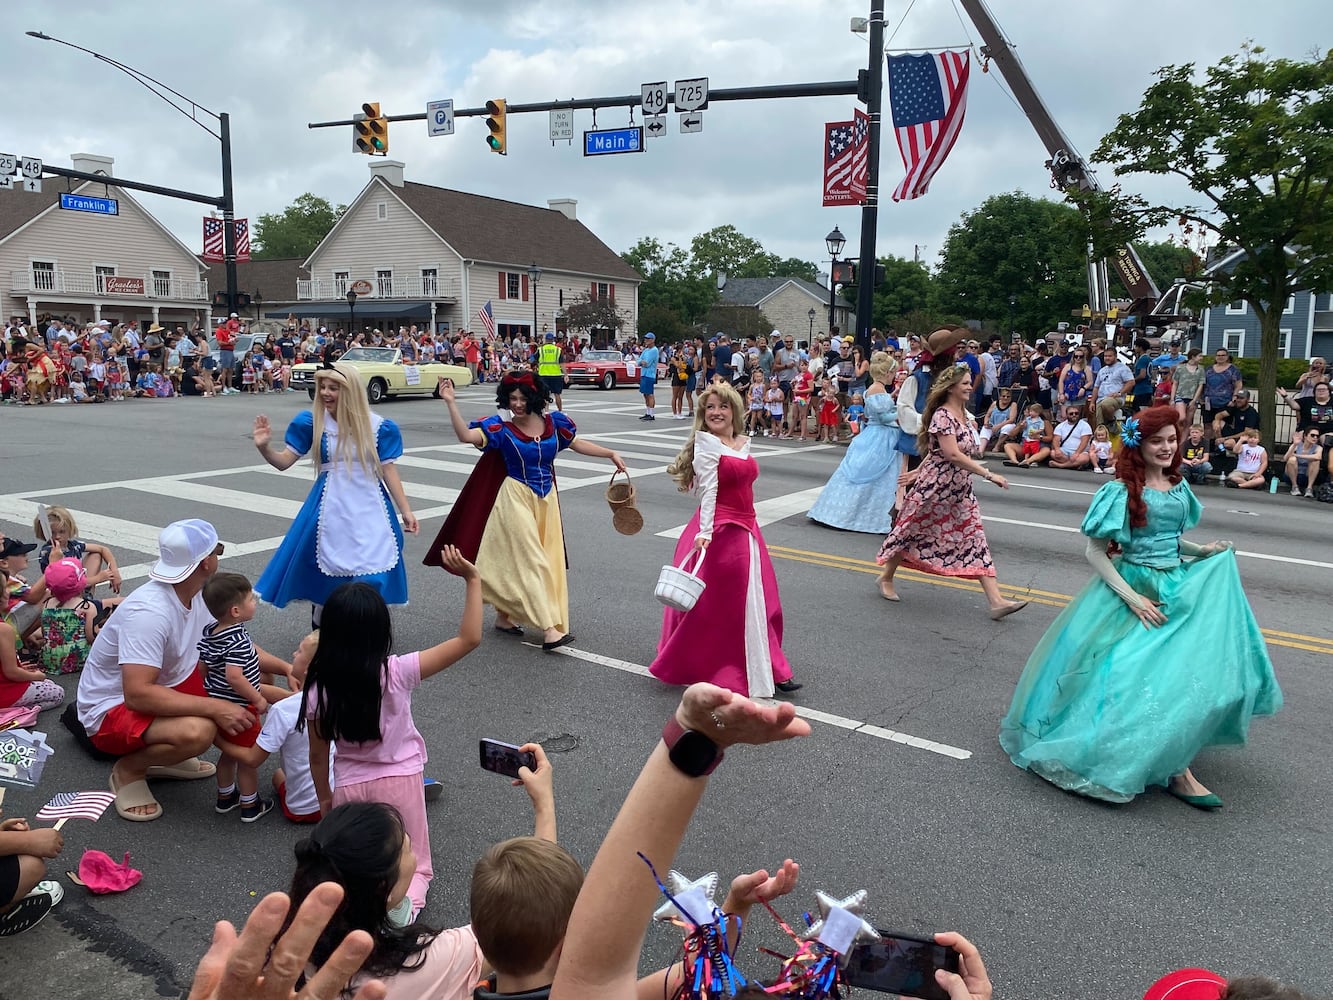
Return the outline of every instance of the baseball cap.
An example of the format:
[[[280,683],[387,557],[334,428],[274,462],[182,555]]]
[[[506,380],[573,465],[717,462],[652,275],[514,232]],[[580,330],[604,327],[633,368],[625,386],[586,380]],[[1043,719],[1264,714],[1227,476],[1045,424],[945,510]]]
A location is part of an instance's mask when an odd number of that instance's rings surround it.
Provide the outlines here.
[[[150,577],[157,581],[174,584],[182,581],[191,574],[202,561],[210,555],[222,552],[216,530],[209,522],[199,519],[187,519],[171,523],[163,529],[159,536],[159,559],[150,572]]]
[[[1248,390],[1242,389],[1236,392],[1236,398],[1250,399],[1250,394]]]
[[[545,339],[549,341],[555,341],[555,336],[554,332],[550,332],[548,331],[545,335]]]
[[[18,539],[6,537],[0,547],[0,558],[7,558],[14,555],[26,554],[30,553],[36,548],[35,544],[22,542]]]
[[[63,601],[82,593],[87,585],[87,573],[79,560],[69,557],[51,561],[44,572],[44,579],[51,593],[59,600]]]
[[[1187,968],[1170,973],[1153,983],[1142,1000],[1218,1000],[1227,984],[1226,980],[1219,975],[1208,970],[1196,968]]]
[[[1034,343],[1038,346],[1045,346],[1047,343],[1046,339],[1040,338]]]
[[[233,312],[231,313],[230,314],[230,318],[239,318],[237,313]]]
[[[647,332],[649,333],[644,334],[644,340],[655,340],[655,334],[651,332]]]

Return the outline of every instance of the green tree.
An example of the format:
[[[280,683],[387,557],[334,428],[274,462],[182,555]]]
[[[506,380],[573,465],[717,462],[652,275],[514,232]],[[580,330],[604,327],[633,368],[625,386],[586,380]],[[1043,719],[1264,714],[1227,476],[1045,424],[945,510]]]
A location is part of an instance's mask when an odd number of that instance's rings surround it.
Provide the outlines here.
[[[1271,447],[1275,418],[1278,350],[1282,309],[1297,290],[1323,291],[1333,288],[1333,216],[1328,201],[1333,158],[1333,49],[1309,62],[1265,58],[1261,47],[1245,46],[1239,54],[1225,56],[1199,74],[1193,64],[1160,68],[1136,112],[1122,115],[1093,156],[1113,166],[1117,178],[1141,173],[1181,178],[1192,194],[1170,203],[1153,203],[1116,185],[1109,191],[1083,195],[1098,243],[1106,246],[1174,222],[1211,234],[1220,246],[1241,251],[1234,264],[1208,272],[1208,302],[1246,301],[1262,326],[1258,378],[1260,417]]]
[[[890,255],[879,259],[885,270],[885,279],[874,291],[871,326],[878,329],[901,328],[906,316],[928,308],[931,302],[933,278],[925,265],[915,261]],[[857,302],[859,293],[856,283],[842,289],[842,296],[852,302]]]
[[[698,323],[717,299],[716,281],[708,275],[698,276],[691,270],[689,253],[672,243],[664,244],[652,237],[643,237],[620,256],[645,279],[639,288],[640,312],[655,307],[671,311],[682,325]]]
[[[700,277],[711,277],[720,273],[735,277],[759,277],[768,275],[747,273],[747,269],[754,269],[755,259],[764,256],[765,252],[759,241],[744,235],[732,224],[716,227],[692,238],[690,250],[690,264],[692,273]],[[762,262],[757,269],[766,271],[768,262]]]
[[[299,257],[305,259],[325,237],[346,210],[346,205],[334,206],[326,199],[306,192],[298,197],[281,213],[260,215],[253,229],[252,242],[252,258],[261,260]]]
[[[750,337],[768,336],[774,328],[773,324],[758,307],[737,305],[725,303],[716,303],[708,313],[705,319],[707,331],[727,333],[732,339],[733,343],[738,339]]]
[[[568,301],[565,307],[565,320],[569,329],[577,331],[608,331],[613,337],[625,326],[625,318],[611,298],[593,299],[586,291]]]
[[[1014,192],[992,196],[950,228],[941,253],[941,264],[935,278],[933,306],[937,313],[991,321],[1004,330],[1010,326],[1010,295],[1017,299],[1013,312],[1015,327],[1019,332],[1045,332],[1086,302],[1086,225],[1079,210],[1067,204]]]

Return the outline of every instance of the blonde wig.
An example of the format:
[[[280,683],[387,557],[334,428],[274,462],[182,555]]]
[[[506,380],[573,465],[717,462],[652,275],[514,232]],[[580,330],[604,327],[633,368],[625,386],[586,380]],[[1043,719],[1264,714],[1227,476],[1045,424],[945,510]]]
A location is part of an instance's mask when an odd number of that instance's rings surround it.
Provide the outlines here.
[[[888,387],[894,378],[898,365],[891,355],[884,351],[877,351],[872,354],[869,369],[871,379]]]
[[[692,432],[684,447],[666,470],[677,484],[678,490],[685,492],[692,488],[694,480],[693,464],[695,447],[695,436],[699,433],[711,433],[705,429],[705,411],[708,400],[715,397],[729,406],[732,416],[733,436],[743,436],[745,405],[740,395],[731,385],[724,383],[715,383],[707,386],[699,392],[695,404],[695,416]]]
[[[357,462],[378,478],[383,479],[383,473],[378,457],[376,436],[372,428],[371,413],[366,394],[354,367],[344,363],[335,363],[331,368],[317,368],[315,372],[316,396],[313,407],[313,445],[311,454],[316,478],[321,466],[320,446],[324,430],[325,408],[317,395],[320,379],[331,379],[340,386],[334,419],[338,428],[336,451],[331,460],[347,463]]]

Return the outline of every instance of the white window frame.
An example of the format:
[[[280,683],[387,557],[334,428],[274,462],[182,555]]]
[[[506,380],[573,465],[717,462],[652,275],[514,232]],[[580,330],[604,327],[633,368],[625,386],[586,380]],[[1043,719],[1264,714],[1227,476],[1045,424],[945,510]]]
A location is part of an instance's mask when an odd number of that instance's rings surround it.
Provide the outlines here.
[[[420,276],[422,295],[426,297],[439,297],[440,279],[440,269],[437,264],[428,266],[424,265],[418,268]],[[427,287],[428,277],[427,272],[430,272],[429,276],[429,280],[433,281],[433,287],[431,291],[427,292]]]
[[[1279,332],[1280,336],[1279,345],[1279,351],[1282,358],[1292,358],[1291,350],[1293,330],[1290,328],[1281,328]]]
[[[522,274],[518,272],[505,272],[506,276],[506,293],[505,297],[506,301],[522,301]]]
[[[1234,308],[1235,302],[1227,302],[1225,305],[1225,314],[1229,316],[1236,315],[1246,315],[1248,312],[1248,303],[1243,300],[1239,300],[1240,309]]]
[[[29,267],[31,289],[42,291],[55,291],[58,284],[59,267],[58,260],[54,258],[44,259],[30,258]],[[50,279],[51,283],[49,288],[41,288],[37,281],[38,264],[50,265]],[[46,271],[45,266],[41,270]]]
[[[1245,356],[1244,351],[1246,333],[1245,329],[1223,329],[1222,334],[1222,339],[1219,346],[1229,352],[1233,359]],[[1231,346],[1230,339],[1233,335],[1237,338],[1235,347]]]
[[[1290,315],[1294,313],[1295,309],[1295,296],[1293,293],[1288,299],[1284,309],[1283,310],[1283,315]]]
[[[336,297],[345,297],[351,282],[349,270],[336,270],[332,272],[332,279],[334,287],[334,293]]]
[[[172,287],[174,280],[174,274],[171,268],[150,268],[149,276],[149,280],[153,290],[153,297],[162,298],[170,298],[172,294]],[[165,275],[165,292],[159,295],[157,289],[158,275]]]
[[[377,203],[375,209],[376,216],[376,221],[383,222],[388,221],[387,202],[382,201]]]
[[[392,267],[377,267],[375,271],[375,289],[376,297],[383,298],[393,298],[394,271]],[[385,283],[387,279],[387,287]]]
[[[113,264],[101,264],[94,262],[93,267],[94,273],[96,294],[103,295],[107,294],[103,285],[101,278],[109,276],[118,276],[117,265]],[[109,274],[99,274],[99,270],[109,270]]]

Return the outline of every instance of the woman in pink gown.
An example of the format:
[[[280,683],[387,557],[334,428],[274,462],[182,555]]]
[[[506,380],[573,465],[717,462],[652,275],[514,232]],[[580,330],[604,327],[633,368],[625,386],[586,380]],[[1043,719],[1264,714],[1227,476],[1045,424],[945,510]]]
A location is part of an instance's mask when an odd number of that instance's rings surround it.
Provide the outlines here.
[[[677,543],[673,562],[679,566],[694,550],[705,550],[698,573],[707,585],[692,611],[665,610],[657,654],[649,670],[663,682],[686,685],[705,680],[750,697],[771,697],[776,689],[788,694],[799,689],[781,646],[783,622],[776,577],[756,519],[752,492],[759,468],[749,452],[750,439],[742,434],[744,405],[736,391],[727,384],[713,384],[702,391],[696,407],[694,433],[668,470],[683,491],[693,488],[701,504]]]

